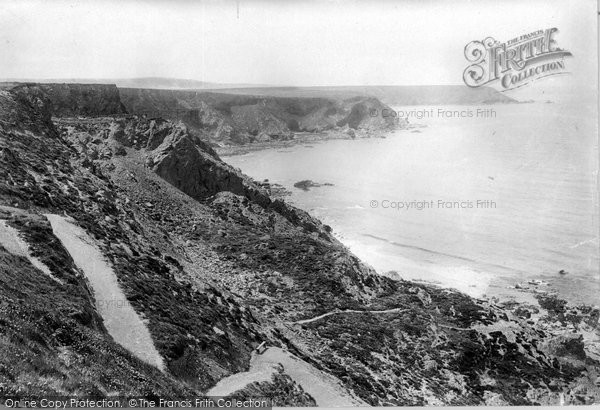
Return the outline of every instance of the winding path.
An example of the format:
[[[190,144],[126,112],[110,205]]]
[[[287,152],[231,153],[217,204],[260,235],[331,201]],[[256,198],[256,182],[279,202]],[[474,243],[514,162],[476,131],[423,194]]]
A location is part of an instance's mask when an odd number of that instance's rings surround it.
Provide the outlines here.
[[[109,265],[101,252],[84,230],[62,216],[46,214],[46,218],[50,221],[54,235],[58,238],[69,253],[77,266],[83,271],[93,290],[97,308],[104,322],[106,329],[115,341],[127,349],[140,359],[164,371],[164,364],[163,360],[153,343],[150,333],[145,324],[135,311],[127,299],[119,285],[116,274]]]
[[[339,380],[332,376],[317,369],[313,366],[279,347],[270,347],[262,354],[253,354],[248,372],[237,373],[223,379],[213,388],[206,392],[206,396],[227,396],[254,382],[270,381],[278,366],[283,366],[284,373],[301,386],[306,393],[313,397],[319,407],[345,407],[368,406],[365,402],[355,396],[344,388]]]
[[[222,379],[212,388],[206,392],[206,396],[226,396],[234,393],[252,383],[270,381],[279,364],[283,366],[284,373],[301,386],[303,390],[313,397],[319,407],[345,407],[368,406],[365,402],[343,387],[340,381],[332,375],[322,372],[313,366],[282,349],[275,347],[268,347],[263,354],[253,353],[249,371],[237,373]],[[335,314],[360,314],[367,313],[376,314],[397,313],[409,311],[410,309],[395,308],[384,310],[346,310],[329,312],[309,319],[304,319],[292,323],[297,324],[304,324],[314,322]]]
[[[330,312],[317,316],[313,318],[300,320],[292,323],[299,324],[304,324],[313,322],[324,318],[330,316],[338,314],[355,313],[367,313],[376,314],[397,313],[406,312],[411,309],[395,308],[392,309],[384,310],[348,310],[334,311]]]

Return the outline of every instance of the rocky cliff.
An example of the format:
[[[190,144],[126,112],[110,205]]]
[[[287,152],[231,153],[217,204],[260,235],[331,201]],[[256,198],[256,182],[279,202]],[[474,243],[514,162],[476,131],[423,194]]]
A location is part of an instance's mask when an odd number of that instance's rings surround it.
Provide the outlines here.
[[[322,98],[294,98],[244,95],[176,90],[158,90],[121,88],[120,93],[123,102],[129,112],[141,115],[160,116],[174,120],[179,119],[202,136],[206,141],[229,144],[243,144],[276,140],[293,140],[295,132],[318,132],[347,129],[370,131],[382,131],[394,128],[398,124],[394,119],[380,116],[370,116],[371,112],[380,112],[388,107],[375,98],[354,96],[342,99]]]
[[[120,99],[119,91],[115,85],[101,84],[20,84],[15,87],[14,92],[20,92],[23,94],[35,95],[43,94],[47,100],[48,110],[52,115],[59,116],[88,116],[126,114],[126,110]]]
[[[271,197],[269,184],[258,184],[227,165],[186,125],[158,118],[97,116],[60,116],[51,97],[42,88],[29,86],[0,91],[0,218],[26,241],[33,255],[48,268],[54,279],[5,244],[0,247],[0,396],[140,394],[148,397],[202,394],[226,377],[248,370],[253,349],[261,343],[281,349],[349,397],[371,405],[439,405],[591,403],[600,399],[595,384],[600,357],[593,347],[598,335],[598,309],[572,307],[553,299],[544,300],[532,317],[533,308],[473,299],[457,292],[380,276],[353,255],[331,235],[331,229],[304,212]],[[74,259],[53,232],[45,214],[66,215],[86,232],[111,266],[129,303],[146,323],[154,343],[165,364],[164,372],[138,359],[108,334],[92,290]],[[235,395],[267,395],[280,404],[313,404],[292,370],[283,366],[268,380],[248,384]],[[375,102],[347,101],[349,112],[339,116],[360,124],[362,111]],[[308,100],[284,112],[314,113]]]

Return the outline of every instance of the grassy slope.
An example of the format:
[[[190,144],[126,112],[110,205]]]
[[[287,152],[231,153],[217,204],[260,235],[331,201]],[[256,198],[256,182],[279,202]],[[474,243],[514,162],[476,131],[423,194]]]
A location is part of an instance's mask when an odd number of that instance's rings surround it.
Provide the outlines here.
[[[66,285],[60,285],[33,267],[27,259],[10,254],[0,247],[0,397],[13,396],[29,397],[59,395],[83,395],[104,396],[111,392],[136,395],[162,394],[167,395],[188,394],[192,391],[182,384],[162,374],[156,369],[140,361],[112,340],[103,330],[101,320],[93,308],[93,301],[84,281],[68,255],[54,236],[46,220],[33,214],[10,212],[14,215],[10,220],[11,225],[18,229],[32,247],[34,254],[48,266],[56,277],[62,278]],[[6,210],[1,216],[9,216]]]

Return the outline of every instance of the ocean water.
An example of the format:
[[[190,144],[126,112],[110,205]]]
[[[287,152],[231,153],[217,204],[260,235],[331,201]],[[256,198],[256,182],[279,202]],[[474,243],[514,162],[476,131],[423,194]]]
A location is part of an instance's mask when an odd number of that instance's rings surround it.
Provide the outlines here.
[[[380,272],[394,271],[404,278],[431,282],[458,289],[472,295],[527,298],[528,292],[514,287],[556,292],[570,301],[600,305],[598,194],[597,184],[598,156],[597,115],[594,107],[541,103],[475,107],[395,107],[412,117],[430,113],[421,119],[411,118],[410,122],[424,127],[396,131],[381,138],[327,141],[227,157],[226,161],[256,179],[281,184],[293,192],[288,200],[331,226],[339,239],[364,261]],[[334,184],[303,191],[293,187],[294,183],[304,179]],[[479,108],[493,109],[487,117],[476,115]]]

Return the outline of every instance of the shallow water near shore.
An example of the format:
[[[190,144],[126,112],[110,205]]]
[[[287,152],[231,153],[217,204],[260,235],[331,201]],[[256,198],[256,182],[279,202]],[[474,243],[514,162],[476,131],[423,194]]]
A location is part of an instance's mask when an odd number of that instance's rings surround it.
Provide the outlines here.
[[[286,199],[332,226],[338,238],[358,256],[380,272],[395,271],[403,278],[423,280],[458,289],[475,296],[522,297],[533,291],[556,291],[570,302],[600,305],[597,172],[598,166],[598,147],[595,109],[557,104],[532,103],[471,107],[396,107],[404,112],[433,110],[433,115],[410,122],[426,125],[422,128],[395,131],[384,138],[327,141],[281,150],[265,150],[237,156],[225,157],[226,161],[254,178],[281,184],[293,193]],[[306,180],[334,184],[304,191],[293,187],[295,182]],[[492,108],[496,115],[477,118],[477,108]],[[474,117],[462,116],[471,111]]]

